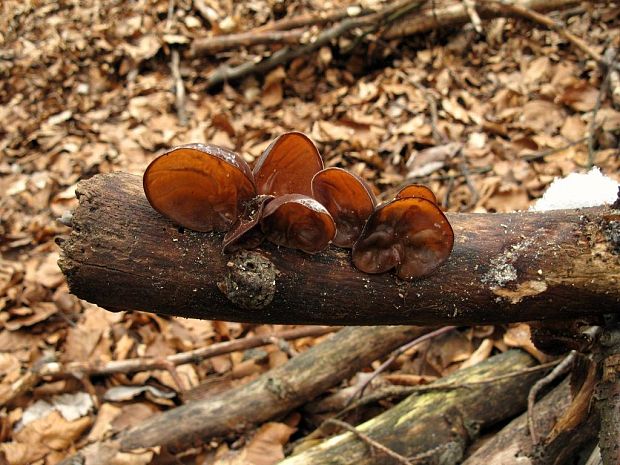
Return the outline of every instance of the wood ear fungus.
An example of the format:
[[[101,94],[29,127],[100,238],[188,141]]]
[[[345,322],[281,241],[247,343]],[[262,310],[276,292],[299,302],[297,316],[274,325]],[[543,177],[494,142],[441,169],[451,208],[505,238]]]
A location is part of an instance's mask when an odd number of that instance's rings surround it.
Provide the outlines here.
[[[276,244],[291,248],[295,248],[310,253],[316,253],[326,248],[335,236],[336,232],[336,226],[331,216],[324,206],[314,199],[300,194],[288,194],[277,197],[266,205],[261,222],[261,228],[267,239]]]
[[[426,186],[419,184],[411,184],[401,189],[395,196],[396,199],[412,197],[421,198],[425,199],[430,201],[436,205],[438,204],[435,194]]]
[[[258,194],[278,196],[286,194],[300,194],[308,196],[312,195],[311,183],[313,176],[323,168],[323,162],[318,150],[314,144],[305,134],[298,132],[289,132],[281,135],[272,142],[262,154],[255,166],[253,172]]]
[[[241,156],[234,152],[214,145],[190,144],[174,148],[155,159],[146,169],[143,179],[144,191],[149,202],[155,210],[182,226],[198,231],[206,232],[213,231],[226,231],[237,218],[243,203],[254,197],[256,193],[251,170]]]
[[[452,250],[454,241],[453,231],[447,219],[437,205],[423,198],[408,197],[390,201],[379,206],[370,217],[352,251],[353,264],[360,270],[367,273],[382,273],[394,268],[398,277],[409,280],[428,275],[446,261]]]
[[[360,235],[367,220],[374,210],[376,203],[376,199],[373,193],[364,181],[356,175],[340,168],[327,168],[317,173],[312,179],[312,189],[313,197],[327,209],[333,218],[337,229],[333,244],[340,247],[351,248]]]

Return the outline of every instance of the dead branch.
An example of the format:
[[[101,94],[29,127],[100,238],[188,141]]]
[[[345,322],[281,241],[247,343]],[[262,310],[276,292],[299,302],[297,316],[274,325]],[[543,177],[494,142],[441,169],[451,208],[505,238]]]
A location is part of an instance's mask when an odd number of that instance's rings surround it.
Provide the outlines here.
[[[35,386],[42,378],[57,379],[71,377],[82,379],[87,376],[108,375],[119,373],[129,374],[141,371],[160,369],[167,369],[189,363],[199,363],[205,359],[232,352],[245,350],[274,343],[274,339],[291,340],[306,337],[316,337],[336,331],[341,328],[334,326],[329,327],[309,326],[269,334],[253,336],[235,340],[212,344],[202,348],[170,355],[163,358],[145,357],[104,362],[72,362],[66,363],[50,362],[34,365],[33,369],[12,384],[10,389],[0,394],[0,405],[6,405]]]
[[[527,413],[524,413],[510,423],[478,449],[465,461],[462,465],[485,465],[499,463],[503,465],[540,465],[542,454],[546,463],[553,463],[562,455],[569,457],[584,444],[595,437],[595,430],[596,419],[594,415],[580,426],[578,430],[563,442],[562,446],[543,454],[540,453],[532,442],[527,423]],[[550,433],[556,421],[570,407],[571,399],[569,381],[566,380],[543,398],[536,406],[537,412],[536,428],[543,438]]]
[[[426,0],[401,0],[389,5],[375,13],[358,17],[350,17],[324,30],[314,37],[309,38],[307,43],[295,48],[284,47],[266,58],[258,62],[250,61],[232,68],[227,65],[222,65],[212,72],[207,81],[207,86],[212,87],[229,80],[234,80],[255,73],[264,73],[280,65],[300,56],[312,53],[333,39],[342,35],[355,28],[369,27],[375,29],[379,27],[388,19],[394,21],[403,15],[420,7]]]
[[[194,40],[191,45],[190,54],[195,57],[233,48],[238,47],[247,47],[262,44],[294,44],[299,43],[303,35],[309,33],[303,29],[294,29],[289,31],[251,31],[240,33],[216,36],[198,39]]]
[[[193,402],[152,417],[130,430],[122,433],[113,440],[103,444],[95,444],[91,449],[83,450],[83,454],[90,454],[93,448],[101,455],[104,450],[113,455],[117,450],[127,451],[140,448],[161,445],[183,450],[195,443],[200,444],[210,438],[222,436],[232,432],[242,432],[252,427],[289,411],[310,400],[330,387],[351,376],[374,360],[382,357],[400,345],[423,334],[433,328],[393,326],[375,327],[350,327],[343,329],[327,340],[315,346],[279,367],[268,371],[252,382],[200,401]],[[68,458],[64,464],[72,463]]]
[[[517,413],[525,407],[528,389],[538,378],[540,374],[531,373],[525,376],[508,378],[494,383],[482,384],[474,388],[458,391],[433,392],[413,395],[376,417],[356,427],[363,434],[404,457],[411,458],[426,456],[428,451],[435,451],[432,458],[438,462],[440,454],[444,460],[440,463],[453,464],[460,463],[467,445],[477,433],[469,426],[485,427]],[[364,465],[394,463],[386,460],[385,454],[374,458],[367,453],[367,446],[350,433],[345,433],[326,440],[320,444],[282,461],[279,465],[309,465],[329,463],[335,465],[355,464]],[[489,359],[473,367],[458,371],[440,381],[447,384],[466,384],[470,381],[479,381],[533,365],[533,358],[520,351],[510,351]]]
[[[364,15],[373,13],[374,11],[366,8],[362,5],[350,5],[345,8],[337,9],[325,12],[316,12],[303,14],[291,17],[287,17],[277,20],[254,29],[255,32],[259,32],[281,30],[287,30],[310,25],[318,25],[338,21],[346,18]]]
[[[466,7],[461,1],[447,6],[438,8],[426,8],[391,25],[381,36],[385,39],[391,39],[428,32],[432,30],[465,24],[471,20]],[[486,19],[514,14],[508,12],[508,7],[517,6],[537,12],[545,12],[561,9],[581,3],[576,0],[507,0],[500,5],[507,7],[503,9],[490,5],[490,1],[476,1],[477,12],[481,18]]]
[[[391,273],[371,275],[360,272],[351,265],[349,251],[332,247],[322,253],[311,255],[265,243],[259,250],[224,256],[221,251],[222,235],[199,233],[181,229],[152,209],[144,195],[140,177],[120,173],[96,176],[79,184],[77,191],[80,203],[72,218],[73,229],[68,239],[61,241],[62,253],[59,263],[74,294],[110,310],[140,310],[195,318],[285,324],[420,324],[445,325],[502,323],[546,319],[569,319],[578,316],[620,312],[620,263],[618,238],[620,212],[609,207],[543,212],[521,212],[502,214],[447,214],[455,232],[455,247],[449,261],[428,278],[410,282],[400,281]],[[255,274],[249,267],[261,269]]]

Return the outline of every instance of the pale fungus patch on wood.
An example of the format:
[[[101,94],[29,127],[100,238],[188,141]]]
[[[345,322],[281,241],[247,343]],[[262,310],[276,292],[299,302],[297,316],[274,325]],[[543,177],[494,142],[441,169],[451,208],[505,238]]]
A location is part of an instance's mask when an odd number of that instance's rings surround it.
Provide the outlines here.
[[[223,281],[218,283],[218,289],[232,302],[247,310],[260,310],[268,306],[272,301],[276,291],[276,279],[277,271],[274,264],[267,258],[258,252],[250,251],[242,251],[234,255],[227,264],[227,271]]]

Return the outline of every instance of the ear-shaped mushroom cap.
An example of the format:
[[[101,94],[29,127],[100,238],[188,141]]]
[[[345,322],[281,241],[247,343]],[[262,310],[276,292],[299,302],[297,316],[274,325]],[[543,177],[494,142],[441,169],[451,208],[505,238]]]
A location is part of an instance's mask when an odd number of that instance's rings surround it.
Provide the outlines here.
[[[422,198],[428,200],[437,205],[437,201],[436,197],[429,187],[419,184],[411,184],[403,188],[397,193],[395,197],[396,199],[412,197]]]
[[[261,218],[262,218],[265,205],[275,197],[268,195],[259,195],[246,203],[243,212],[238,218],[224,237],[223,242],[223,253],[230,253],[242,248],[247,249],[251,249],[257,247],[265,239],[260,227],[257,227]]]
[[[258,193],[277,196],[295,193],[312,196],[311,181],[314,175],[323,168],[323,161],[314,143],[305,135],[299,132],[291,132],[283,134],[274,140],[263,153],[255,165],[253,172]]]
[[[240,155],[224,148],[212,145],[190,144],[174,148],[158,157],[149,165],[144,174],[143,185],[146,196],[153,208],[180,225],[194,230],[207,232],[212,230],[223,231],[228,230],[233,221],[237,218],[241,204],[255,196],[255,189],[250,168]]]
[[[327,168],[317,173],[312,180],[312,187],[313,197],[321,203],[327,209],[334,219],[337,230],[333,243],[340,247],[351,248],[360,235],[368,217],[372,214],[376,204],[376,199],[373,193],[364,181],[359,177],[341,168]]]
[[[262,230],[268,240],[282,246],[299,249],[309,253],[315,253],[325,249],[336,234],[336,226],[329,212],[317,201],[309,197],[298,194],[288,194],[276,198],[266,205],[261,222]]]
[[[369,219],[359,239],[354,246],[352,252],[353,263],[360,270],[367,273],[382,273],[395,267],[397,276],[404,279],[413,279],[428,275],[446,261],[452,250],[454,239],[453,231],[442,211],[434,204],[426,199],[416,198],[402,198],[380,205]]]

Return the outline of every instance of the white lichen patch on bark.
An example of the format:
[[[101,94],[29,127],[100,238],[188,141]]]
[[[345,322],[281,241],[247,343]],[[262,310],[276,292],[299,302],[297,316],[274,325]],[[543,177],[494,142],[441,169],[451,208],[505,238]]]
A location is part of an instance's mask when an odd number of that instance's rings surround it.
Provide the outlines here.
[[[531,239],[525,239],[511,246],[498,255],[492,258],[490,262],[490,269],[485,273],[481,279],[481,283],[489,284],[491,289],[504,286],[510,282],[516,281],[518,277],[517,270],[514,265],[516,261],[528,248],[534,241]]]

